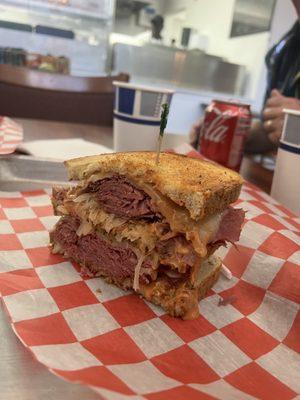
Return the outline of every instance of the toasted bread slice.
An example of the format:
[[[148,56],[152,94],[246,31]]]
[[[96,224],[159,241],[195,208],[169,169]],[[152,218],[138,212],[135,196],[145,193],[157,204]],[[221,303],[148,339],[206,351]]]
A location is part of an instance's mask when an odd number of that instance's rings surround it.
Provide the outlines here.
[[[129,152],[127,153],[116,153],[91,156],[73,159],[65,162],[70,180],[83,180],[96,173],[107,174],[120,174],[139,182],[152,185],[159,192],[177,204],[186,208],[194,220],[199,220],[207,216],[221,211],[238,198],[243,181],[240,175],[233,171],[206,161],[170,153],[161,153],[158,166],[155,162],[156,152]]]

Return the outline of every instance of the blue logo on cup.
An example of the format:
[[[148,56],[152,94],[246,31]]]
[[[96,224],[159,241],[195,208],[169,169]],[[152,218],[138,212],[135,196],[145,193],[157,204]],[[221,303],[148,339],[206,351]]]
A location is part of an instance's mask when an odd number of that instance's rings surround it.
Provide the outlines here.
[[[134,103],[135,97],[135,89],[132,89],[120,87],[115,89],[118,91],[118,95],[116,95],[116,99],[118,99],[118,103],[116,109],[119,112],[131,115],[133,114]]]
[[[115,118],[127,121],[128,122],[137,123],[147,125],[159,125],[160,121],[161,105],[166,102],[170,104],[172,96],[172,91],[163,89],[150,89],[138,86],[134,87],[130,84],[114,82],[116,92],[115,93],[115,107],[114,114]]]

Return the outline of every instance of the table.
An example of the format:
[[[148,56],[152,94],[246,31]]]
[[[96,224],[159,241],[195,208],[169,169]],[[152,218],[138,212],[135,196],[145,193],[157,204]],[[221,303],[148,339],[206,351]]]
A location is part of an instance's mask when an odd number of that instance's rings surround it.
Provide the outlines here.
[[[265,168],[258,162],[254,161],[253,156],[247,155],[243,158],[240,173],[248,182],[252,183],[270,195],[272,182],[274,172]]]
[[[14,119],[18,122],[23,125],[25,141],[44,139],[80,138],[112,148],[113,144],[112,127],[106,126],[100,126],[46,121],[23,119]],[[265,168],[260,164],[254,161],[252,156],[245,156],[242,163],[241,169],[241,173],[244,178],[257,186],[266,192],[270,193],[273,175],[273,172]]]
[[[14,118],[14,120],[22,125],[24,130],[24,140],[27,141],[43,139],[61,139],[80,138],[112,148],[113,146],[112,126],[100,126],[81,124],[48,121],[25,119],[20,119]]]
[[[0,384],[1,398],[8,400],[35,400],[39,399],[54,400],[64,399],[65,400],[75,400],[79,399],[92,400],[99,399],[99,395],[88,388],[78,385],[67,383],[50,373],[45,367],[34,360],[31,354],[19,341],[12,331],[2,306],[0,307],[0,335],[1,339],[0,344]],[[25,141],[40,139],[80,137],[90,141],[112,147],[112,128],[54,122],[37,121],[27,120],[18,120],[24,126]],[[264,170],[260,165],[256,164],[249,158],[245,158],[242,167],[242,172],[245,178],[258,185],[268,190],[270,187],[272,177],[269,171]]]

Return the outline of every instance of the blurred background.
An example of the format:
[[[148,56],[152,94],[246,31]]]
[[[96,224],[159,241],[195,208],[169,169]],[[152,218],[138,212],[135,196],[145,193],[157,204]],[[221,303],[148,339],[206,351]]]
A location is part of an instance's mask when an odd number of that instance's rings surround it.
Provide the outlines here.
[[[254,113],[260,111],[264,99],[265,77],[264,57],[267,51],[292,25],[297,18],[291,3],[284,0],[156,0],[143,1],[122,0],[0,0],[0,63],[24,66],[42,71],[79,76],[104,76],[108,74],[128,73],[132,81],[175,88],[177,93],[174,99],[174,106],[184,98],[185,106],[188,110],[188,119],[192,120],[199,112],[199,97],[205,105],[214,97],[237,98],[251,104]],[[187,123],[184,119],[179,123],[174,123],[174,129],[181,131]]]

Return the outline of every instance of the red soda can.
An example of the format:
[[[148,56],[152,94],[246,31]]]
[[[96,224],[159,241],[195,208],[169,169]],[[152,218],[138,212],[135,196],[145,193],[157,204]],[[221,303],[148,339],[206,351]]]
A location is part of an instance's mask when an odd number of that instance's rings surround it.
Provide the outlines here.
[[[199,148],[202,155],[226,167],[239,171],[243,155],[246,137],[251,125],[251,115],[250,106],[246,104],[217,100],[212,100],[211,104],[206,108],[204,120],[200,133]]]

